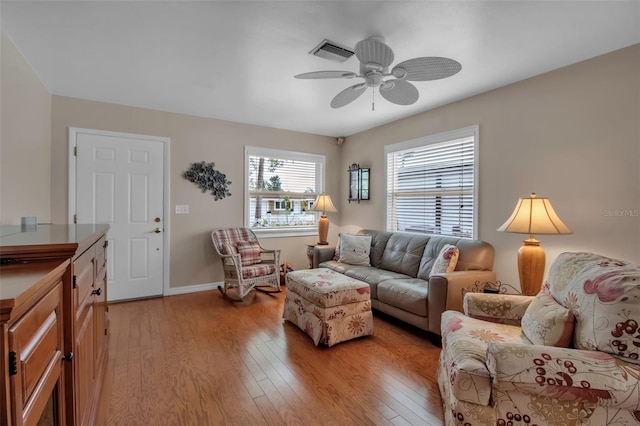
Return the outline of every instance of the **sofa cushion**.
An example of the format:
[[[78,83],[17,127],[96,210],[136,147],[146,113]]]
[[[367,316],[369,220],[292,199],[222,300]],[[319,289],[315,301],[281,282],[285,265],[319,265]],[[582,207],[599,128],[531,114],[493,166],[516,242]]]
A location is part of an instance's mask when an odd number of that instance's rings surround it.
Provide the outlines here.
[[[381,268],[407,275],[411,277],[416,277],[424,252],[425,246],[429,240],[429,236],[418,234],[414,234],[398,232],[394,232],[389,238],[382,256]]]
[[[370,259],[371,239],[371,235],[354,235],[341,233],[339,240],[339,257],[338,261],[349,264],[354,265],[370,266]]]
[[[442,365],[446,367],[449,373],[449,381],[454,394],[458,400],[488,406],[491,394],[491,379],[486,365],[488,344],[494,342],[503,342],[532,344],[522,333],[520,327],[511,325],[490,323],[485,321],[467,317],[462,313],[455,311],[447,311],[442,314],[441,325],[443,340],[441,358]]]
[[[521,321],[522,331],[533,344],[538,345],[564,347],[569,347],[572,341],[574,326],[574,316],[571,311],[555,301],[552,296],[541,291],[532,301],[529,305]]]
[[[596,350],[612,354],[632,363],[640,364],[640,266],[590,253],[561,253],[551,266],[544,286],[556,300],[572,311],[575,317],[574,345],[577,349]]]
[[[371,288],[371,299],[377,299],[377,286],[380,282],[391,279],[412,278],[406,275],[382,269],[375,268],[371,266],[365,266],[351,265],[335,261],[328,261],[320,264],[320,268],[326,268],[346,275],[352,278],[358,279],[369,284]]]
[[[427,300],[427,281],[415,278],[411,279],[392,279],[384,281],[378,284],[377,289],[377,297],[380,301],[392,306],[394,306],[419,316],[428,317]]]

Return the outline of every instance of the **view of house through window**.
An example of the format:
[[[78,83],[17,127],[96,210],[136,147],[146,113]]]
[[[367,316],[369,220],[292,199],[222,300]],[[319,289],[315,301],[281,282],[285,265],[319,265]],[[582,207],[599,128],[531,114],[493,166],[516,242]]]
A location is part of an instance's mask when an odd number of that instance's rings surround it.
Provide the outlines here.
[[[477,211],[476,191],[477,185],[477,142],[478,126],[473,126],[462,129],[391,145],[385,147],[387,174],[386,225],[387,231],[402,231],[475,238]]]
[[[246,147],[246,182],[245,225],[257,231],[295,231],[300,234],[305,231],[316,232],[318,213],[311,210],[316,197],[323,190],[325,157],[321,155],[299,153],[270,149]]]

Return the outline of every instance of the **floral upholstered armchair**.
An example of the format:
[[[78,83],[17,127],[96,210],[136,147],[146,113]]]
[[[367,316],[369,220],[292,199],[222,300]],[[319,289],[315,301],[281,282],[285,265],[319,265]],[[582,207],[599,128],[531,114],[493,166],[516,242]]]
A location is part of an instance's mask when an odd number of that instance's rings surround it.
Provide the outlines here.
[[[472,293],[465,294],[465,314],[447,310],[442,317],[442,349],[438,374],[438,379],[445,409],[445,424],[453,425],[640,425],[640,266],[589,253],[563,253],[554,261],[541,291],[537,296]]]

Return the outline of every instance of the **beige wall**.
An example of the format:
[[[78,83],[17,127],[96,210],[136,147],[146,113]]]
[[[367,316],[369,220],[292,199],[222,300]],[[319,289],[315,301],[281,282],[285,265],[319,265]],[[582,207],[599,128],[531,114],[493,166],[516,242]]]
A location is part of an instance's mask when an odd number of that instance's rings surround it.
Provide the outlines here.
[[[344,143],[341,169],[345,170],[353,161],[371,169],[371,201],[341,205],[341,229],[352,231],[362,227],[384,229],[384,145],[476,124],[479,124],[479,238],[492,242],[497,252],[495,267],[499,280],[518,284],[516,253],[525,235],[502,233],[495,231],[510,215],[518,198],[533,192],[550,198],[556,211],[575,234],[566,236],[539,235],[547,254],[547,266],[561,251],[574,250],[591,251],[640,263],[640,216],[608,216],[609,212],[640,209],[640,44],[542,75],[348,137]],[[346,176],[341,186],[342,200],[347,196]]]
[[[37,216],[39,224],[50,222],[51,210],[50,202],[51,96],[38,77],[7,35],[1,30],[0,64],[0,224],[21,224],[21,216]]]
[[[354,231],[362,227],[384,228],[384,201],[383,150],[385,145],[475,124],[480,125],[479,216],[479,237],[493,243],[497,249],[496,269],[502,282],[517,283],[515,257],[524,235],[496,233],[496,229],[509,216],[518,198],[532,191],[549,198],[574,234],[569,236],[538,236],[547,252],[548,263],[562,250],[590,250],[640,263],[640,218],[633,216],[612,216],[617,212],[640,209],[640,45],[628,48],[348,137],[339,148],[333,138],[176,114],[50,95],[18,51],[3,33],[1,70],[0,223],[18,223],[22,215],[37,215],[40,222],[67,222],[67,130],[68,126],[171,137],[171,212],[176,204],[190,204],[190,215],[171,215],[171,287],[220,281],[222,277],[209,240],[209,232],[213,227],[242,224],[243,146],[252,145],[326,154],[329,168],[327,188],[340,212],[328,215],[332,222],[330,241],[335,242],[338,230]],[[212,161],[232,180],[232,197],[217,201],[180,176],[193,161]],[[371,201],[347,204],[347,167],[354,162],[371,169]],[[304,243],[316,241],[314,237],[264,239],[265,246],[283,248],[283,255],[298,268],[307,266]]]
[[[170,219],[171,287],[222,281],[223,276],[219,260],[215,258],[210,236],[211,229],[218,227],[243,225],[244,145],[259,146],[326,155],[327,164],[339,164],[340,149],[333,138],[211,119],[57,96],[53,96],[52,135],[52,215],[55,222],[67,222],[68,127],[75,127],[167,137],[171,138],[170,149]],[[217,169],[226,174],[232,183],[230,187],[232,196],[215,202],[212,195],[203,192],[194,184],[184,179],[181,174],[195,161],[215,162]],[[307,261],[304,243],[318,240],[313,236],[302,237],[261,239],[263,245],[269,248],[281,248],[283,257],[292,262],[297,269],[307,267]],[[327,172],[327,191],[338,193],[339,177]],[[189,215],[177,215],[173,213],[176,204],[189,204]]]

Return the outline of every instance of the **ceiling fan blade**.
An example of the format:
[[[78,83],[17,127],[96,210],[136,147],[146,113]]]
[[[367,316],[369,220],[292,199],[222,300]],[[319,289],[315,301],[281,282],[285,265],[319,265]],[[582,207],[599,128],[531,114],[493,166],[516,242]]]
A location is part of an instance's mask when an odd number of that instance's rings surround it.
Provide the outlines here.
[[[362,83],[352,86],[351,86],[337,94],[333,99],[330,104],[332,108],[340,108],[350,103],[359,97],[365,92],[367,88],[366,83]]]
[[[356,44],[354,49],[356,57],[362,64],[373,63],[381,65],[383,69],[386,68],[393,62],[394,56],[392,49],[383,42],[377,38],[371,38],[360,41]]]
[[[416,102],[419,97],[419,93],[416,87],[407,81],[395,79],[396,80],[386,80],[380,87],[380,93],[387,101],[400,105],[410,105]]]
[[[295,76],[295,78],[302,79],[319,79],[342,78],[352,78],[358,76],[355,73],[346,71],[315,71],[317,72],[312,72],[300,74]]]
[[[460,71],[462,67],[460,63],[452,59],[441,57],[420,57],[401,62],[394,67],[391,72],[394,77],[410,81],[424,81],[435,80],[449,77]],[[406,71],[405,75],[402,70]]]

